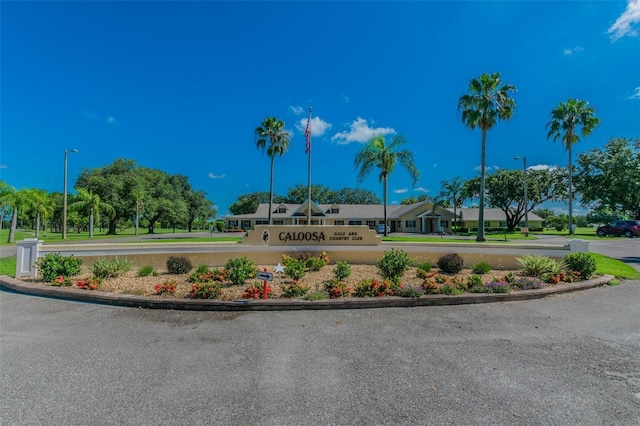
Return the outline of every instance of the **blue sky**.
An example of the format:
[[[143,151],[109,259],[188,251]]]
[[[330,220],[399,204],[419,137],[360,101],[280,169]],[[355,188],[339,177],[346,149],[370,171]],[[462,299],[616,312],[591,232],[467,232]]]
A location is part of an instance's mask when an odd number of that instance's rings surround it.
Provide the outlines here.
[[[64,149],[79,149],[68,160],[70,188],[82,169],[100,167],[120,157],[134,159],[139,165],[188,176],[193,188],[205,190],[223,216],[240,194],[269,190],[269,159],[256,149],[253,131],[267,115],[283,119],[292,134],[289,152],[276,159],[275,192],[285,195],[288,188],[307,181],[304,129],[309,105],[313,107],[312,136],[313,182],[335,188],[358,186],[353,161],[356,152],[375,134],[403,134],[422,174],[415,188],[406,171],[399,166],[390,178],[389,202],[439,191],[441,182],[459,175],[465,179],[477,176],[480,159],[480,132],[463,127],[456,102],[467,90],[469,80],[485,72],[501,72],[504,81],[517,86],[515,114],[511,120],[499,123],[487,138],[487,165],[490,169],[523,167],[513,156],[526,156],[529,166],[567,165],[567,156],[561,145],[546,139],[545,126],[552,108],[571,97],[587,100],[596,107],[602,125],[573,149],[576,154],[604,145],[611,136],[640,137],[640,0],[623,1],[537,2],[8,2],[1,2],[1,121],[0,178],[18,188],[33,187],[62,192]],[[376,172],[359,186],[383,195]]]

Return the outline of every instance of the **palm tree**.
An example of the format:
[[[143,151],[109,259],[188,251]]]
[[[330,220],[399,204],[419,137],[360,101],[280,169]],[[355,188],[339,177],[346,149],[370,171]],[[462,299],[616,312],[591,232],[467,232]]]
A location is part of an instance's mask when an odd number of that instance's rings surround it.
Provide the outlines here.
[[[255,129],[256,147],[265,151],[271,160],[270,177],[270,195],[269,202],[268,223],[271,224],[272,207],[273,199],[274,165],[274,160],[276,155],[281,156],[287,151],[289,143],[290,133],[284,129],[285,122],[274,117],[267,117],[260,126]]]
[[[485,241],[484,224],[485,173],[486,155],[486,133],[500,120],[510,119],[516,106],[515,102],[510,96],[510,92],[516,91],[516,87],[509,84],[503,84],[499,73],[488,74],[484,73],[479,77],[471,80],[469,86],[469,93],[461,96],[458,102],[458,111],[462,113],[462,122],[471,129],[480,128],[482,133],[481,160],[481,181],[478,231],[476,241],[480,242]]]
[[[34,188],[26,190],[25,195],[25,201],[28,208],[36,214],[35,238],[39,237],[41,219],[44,220],[53,215],[55,208],[55,203],[45,190]]]
[[[595,107],[589,106],[587,101],[569,98],[566,103],[560,102],[551,112],[551,120],[545,125],[548,130],[547,139],[553,138],[554,144],[559,138],[563,145],[568,152],[568,172],[569,176],[568,183],[569,232],[570,236],[574,234],[572,216],[572,146],[580,140],[577,133],[578,127],[581,127],[581,133],[583,137],[588,137],[599,124],[600,120],[595,115]]]
[[[464,182],[460,176],[455,176],[452,180],[448,181],[441,181],[442,188],[442,192],[446,198],[452,202],[454,210],[454,221],[453,225],[454,233],[456,228],[457,222],[457,208],[462,206],[463,201],[467,198],[466,192],[464,186]]]
[[[102,201],[99,195],[95,194],[90,191],[83,188],[76,188],[78,201],[71,204],[71,209],[85,211],[89,211],[89,237],[93,239],[94,220],[94,216],[99,218],[100,210],[104,211],[111,216],[115,214],[114,208],[110,205]]]
[[[0,181],[0,205],[12,211],[11,223],[7,243],[14,243],[17,225],[18,213],[27,205],[26,194],[27,189],[18,190],[2,181]]]
[[[395,136],[388,146],[383,135],[379,135],[372,138],[356,155],[354,162],[355,168],[358,169],[358,180],[360,184],[365,179],[376,166],[380,171],[379,179],[383,184],[384,223],[385,225],[384,235],[387,236],[387,205],[388,175],[393,172],[395,166],[398,161],[407,169],[413,181],[413,185],[416,185],[420,172],[416,167],[413,158],[413,153],[407,150],[397,150],[399,146],[405,144],[406,140],[400,135]]]

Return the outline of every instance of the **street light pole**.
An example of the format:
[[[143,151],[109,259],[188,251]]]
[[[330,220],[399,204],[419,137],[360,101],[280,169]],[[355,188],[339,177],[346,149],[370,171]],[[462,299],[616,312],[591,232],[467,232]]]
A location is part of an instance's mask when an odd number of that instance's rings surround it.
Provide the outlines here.
[[[528,190],[527,173],[526,156],[522,156],[523,164],[523,168],[524,194],[525,216],[525,226],[526,230],[525,234],[525,238],[528,237],[529,230],[528,213]],[[522,157],[514,157],[515,160],[518,160]]]
[[[62,240],[66,239],[67,231],[67,172],[68,154],[69,152],[76,153],[79,151],[77,149],[73,149],[69,150],[65,149],[64,160],[64,167],[63,190],[63,213],[62,236]]]

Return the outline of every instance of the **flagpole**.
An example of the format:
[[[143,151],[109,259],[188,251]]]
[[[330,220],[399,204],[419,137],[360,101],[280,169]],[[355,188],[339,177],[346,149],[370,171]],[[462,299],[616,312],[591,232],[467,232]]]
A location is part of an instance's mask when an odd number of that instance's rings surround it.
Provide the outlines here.
[[[311,224],[311,138],[310,123],[312,108],[310,105],[309,110],[309,114],[306,132],[306,140],[308,151],[308,226],[312,225]]]

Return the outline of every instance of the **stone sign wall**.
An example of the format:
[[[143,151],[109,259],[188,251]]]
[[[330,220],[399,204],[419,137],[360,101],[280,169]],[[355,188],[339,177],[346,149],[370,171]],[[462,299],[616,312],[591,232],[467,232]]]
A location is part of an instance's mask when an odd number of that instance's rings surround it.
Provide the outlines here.
[[[279,246],[308,245],[312,246],[333,245],[343,246],[362,245],[377,245],[381,244],[381,237],[377,235],[375,231],[366,226],[321,226],[285,225],[256,225],[254,229],[248,231],[247,236],[243,237],[242,244],[269,246]]]

